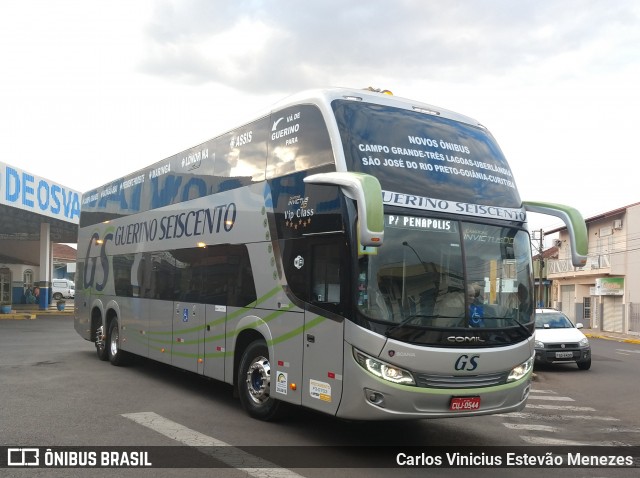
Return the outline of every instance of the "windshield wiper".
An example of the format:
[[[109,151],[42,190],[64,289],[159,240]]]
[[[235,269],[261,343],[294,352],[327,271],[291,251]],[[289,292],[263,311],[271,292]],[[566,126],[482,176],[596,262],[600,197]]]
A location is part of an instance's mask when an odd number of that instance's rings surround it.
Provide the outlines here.
[[[522,323],[520,321],[513,317],[505,317],[505,318],[513,321],[514,322],[521,328],[525,331],[528,337],[529,337],[533,335],[533,332],[530,332],[528,328]]]
[[[412,321],[417,318],[434,319],[444,318],[445,319],[458,319],[461,317],[453,316],[432,315],[418,314],[412,314],[405,318],[399,323],[390,327],[385,333],[387,337],[393,331],[406,325]]]

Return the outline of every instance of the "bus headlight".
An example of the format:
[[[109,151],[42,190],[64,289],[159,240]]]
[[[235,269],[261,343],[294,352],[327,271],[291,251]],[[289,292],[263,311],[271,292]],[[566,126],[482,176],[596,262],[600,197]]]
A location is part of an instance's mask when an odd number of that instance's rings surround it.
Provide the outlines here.
[[[512,369],[507,379],[507,383],[519,380],[521,379],[529,373],[533,367],[534,357],[532,357],[516,367]]]
[[[395,383],[406,385],[415,385],[415,380],[410,372],[396,366],[389,364],[378,359],[365,354],[354,348],[353,353],[356,362],[366,370],[372,374],[385,380]]]

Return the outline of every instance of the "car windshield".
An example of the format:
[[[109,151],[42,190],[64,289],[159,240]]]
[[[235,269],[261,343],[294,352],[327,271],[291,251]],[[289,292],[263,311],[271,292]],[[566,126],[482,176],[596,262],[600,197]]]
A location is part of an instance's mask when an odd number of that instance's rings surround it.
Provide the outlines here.
[[[536,329],[549,329],[568,328],[572,328],[574,327],[570,320],[564,315],[560,313],[542,313],[536,315],[535,324]]]
[[[358,310],[365,317],[378,323],[387,323],[393,329],[410,327],[417,328],[499,328],[522,327],[522,323],[532,326],[533,318],[530,247],[528,234],[520,229],[423,217],[385,215],[385,242],[382,247],[361,250],[359,256],[359,269],[357,293]]]

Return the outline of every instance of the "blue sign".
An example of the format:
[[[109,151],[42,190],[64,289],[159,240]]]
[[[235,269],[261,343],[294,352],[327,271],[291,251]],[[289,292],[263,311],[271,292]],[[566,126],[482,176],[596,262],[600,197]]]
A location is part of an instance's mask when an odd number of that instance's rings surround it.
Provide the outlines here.
[[[0,163],[0,203],[39,214],[78,224],[80,213],[80,193],[65,187],[3,163]]]

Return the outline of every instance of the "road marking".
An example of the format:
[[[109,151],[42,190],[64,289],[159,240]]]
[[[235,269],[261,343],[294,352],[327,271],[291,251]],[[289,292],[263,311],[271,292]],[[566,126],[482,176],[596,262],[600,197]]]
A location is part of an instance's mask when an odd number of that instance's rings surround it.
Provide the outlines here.
[[[526,406],[526,408],[531,409],[557,410],[567,411],[586,412],[584,411],[595,412],[597,409],[590,407],[564,406],[556,405],[537,405],[529,403]]]
[[[636,354],[640,354],[640,350],[636,350],[622,349],[616,349],[617,352],[630,353]]]
[[[520,438],[526,442],[531,444],[540,445],[580,446],[586,446],[591,444],[589,443],[562,439],[542,437],[528,436],[521,436]]]
[[[582,442],[570,440],[551,438],[540,437],[524,436],[519,437],[530,444],[540,445],[581,446],[615,447],[628,446],[627,444],[619,441],[614,441],[604,442],[600,441],[596,442]]]
[[[561,429],[560,428],[551,426],[531,424],[524,424],[502,423],[506,428],[518,430],[538,431],[557,432]]]
[[[528,399],[533,400],[538,400],[559,401],[575,401],[575,400],[569,397],[561,396],[535,396],[529,395]]]
[[[640,428],[631,428],[611,427],[607,427],[609,428],[604,428],[600,430],[607,432],[624,433],[640,433]]]
[[[281,468],[270,462],[238,449],[224,441],[208,436],[165,418],[153,412],[141,412],[137,413],[122,414],[122,416],[183,444],[195,447],[215,447],[205,451],[201,451],[234,468],[245,472],[249,475],[256,478],[298,478],[303,476],[285,468]]]
[[[519,412],[510,412],[512,413],[501,414],[499,415],[508,418],[515,418],[531,420],[543,420],[556,421],[560,420],[565,421],[573,419],[584,420],[614,421],[620,421],[620,418],[583,415],[545,415],[533,413]]]
[[[527,423],[501,423],[507,428],[515,430],[555,434],[562,433],[564,428],[557,426],[539,425],[531,422],[541,421],[566,422],[570,420],[583,420],[607,422],[620,422],[619,418],[603,416],[594,416],[582,414],[566,414],[574,412],[596,412],[596,408],[569,405],[551,404],[535,404],[531,401],[566,402],[576,402],[572,398],[564,396],[557,396],[557,392],[550,390],[541,390],[533,389],[528,397],[530,401],[526,404],[525,411],[500,414],[507,419],[524,419]],[[544,436],[521,435],[520,439],[531,445],[562,446],[628,446],[624,443],[616,441],[602,442],[587,442]],[[601,431],[611,433],[640,433],[640,428],[626,428],[618,426],[601,427]],[[530,413],[530,409],[542,411],[540,413]],[[542,413],[545,411],[549,411],[549,415]]]

